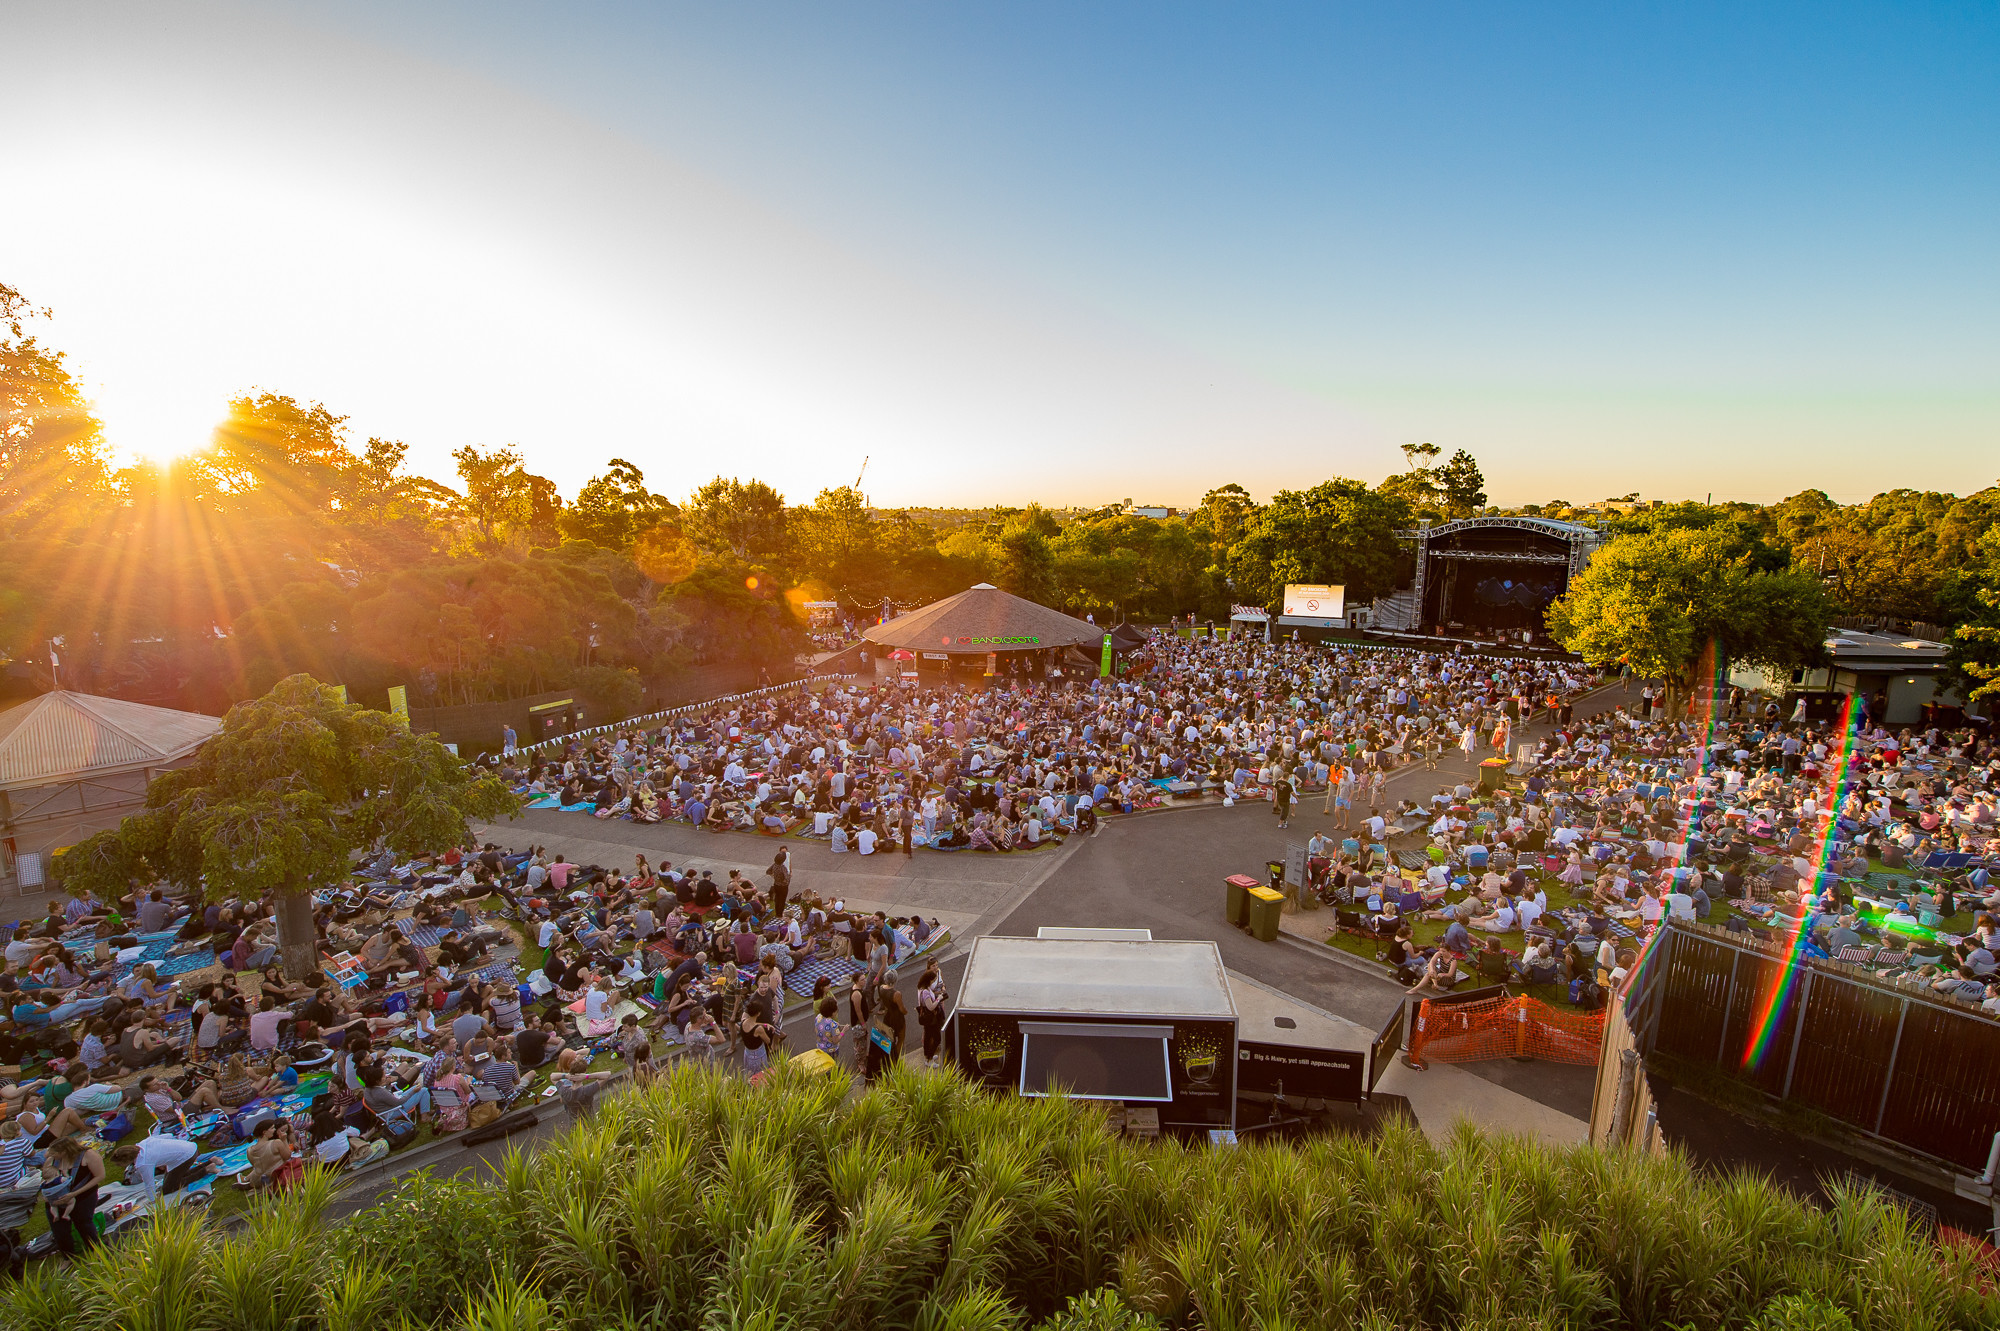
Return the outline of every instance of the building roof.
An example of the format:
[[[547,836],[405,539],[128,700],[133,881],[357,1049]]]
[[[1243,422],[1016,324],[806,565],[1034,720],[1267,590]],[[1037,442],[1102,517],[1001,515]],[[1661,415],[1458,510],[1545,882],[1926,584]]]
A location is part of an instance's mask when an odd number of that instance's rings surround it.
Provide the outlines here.
[[[1848,629],[1832,629],[1825,640],[1825,645],[1836,667],[1851,670],[1915,671],[1922,672],[1942,670],[1948,651],[1947,645],[1938,642]]]
[[[976,940],[960,985],[959,1011],[1136,1017],[1234,1019],[1236,1011],[1217,945],[1212,942],[1021,938],[989,935]]]
[[[187,755],[222,728],[220,718],[58,689],[0,713],[0,789],[32,788],[67,780],[170,763]]]
[[[866,630],[864,636],[875,643],[917,651],[978,653],[1102,643],[1103,628],[983,583],[958,594]]]

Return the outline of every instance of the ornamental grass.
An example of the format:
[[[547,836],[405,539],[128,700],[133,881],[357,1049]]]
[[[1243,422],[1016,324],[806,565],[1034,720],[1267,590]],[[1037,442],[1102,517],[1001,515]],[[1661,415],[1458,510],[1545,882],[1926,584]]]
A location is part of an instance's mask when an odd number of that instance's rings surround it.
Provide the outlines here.
[[[1335,1136],[1224,1149],[1119,1139],[1087,1102],[992,1097],[950,1074],[899,1069],[866,1092],[780,1064],[761,1086],[692,1066],[605,1100],[594,1117],[532,1153],[518,1150],[482,1178],[414,1176],[354,1218],[327,1220],[338,1179],[316,1174],[227,1234],[185,1209],[65,1270],[44,1262],[0,1297],[0,1322],[23,1331],[457,1331],[683,1329],[707,1331],[1026,1330],[1070,1331],[1484,1328],[1964,1328],[2000,1326],[2000,1306],[1970,1254],[1940,1246],[1882,1193],[1834,1183],[1828,1207],[1808,1206],[1757,1176],[1704,1176],[1678,1157],[1553,1148],[1461,1127],[1442,1145],[1401,1127],[1372,1140]]]

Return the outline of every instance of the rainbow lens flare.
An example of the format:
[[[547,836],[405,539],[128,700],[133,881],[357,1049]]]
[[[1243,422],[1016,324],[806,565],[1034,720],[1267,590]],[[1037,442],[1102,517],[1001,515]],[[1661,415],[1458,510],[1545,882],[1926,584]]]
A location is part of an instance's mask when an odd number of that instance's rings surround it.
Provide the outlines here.
[[[1742,1060],[1745,1070],[1754,1070],[1761,1066],[1802,969],[1800,964],[1809,935],[1806,925],[1809,915],[1803,908],[1786,944],[1787,956],[1761,998],[1752,1021],[1750,1037]],[[1826,782],[1825,822],[1814,859],[1816,870],[1812,888],[1817,889],[1818,873],[1826,871],[1831,858],[1840,807],[1846,796],[1852,757],[1858,743],[1861,712],[1857,699],[1851,695],[1844,704],[1840,722],[1842,737],[1837,751],[1829,754]]]

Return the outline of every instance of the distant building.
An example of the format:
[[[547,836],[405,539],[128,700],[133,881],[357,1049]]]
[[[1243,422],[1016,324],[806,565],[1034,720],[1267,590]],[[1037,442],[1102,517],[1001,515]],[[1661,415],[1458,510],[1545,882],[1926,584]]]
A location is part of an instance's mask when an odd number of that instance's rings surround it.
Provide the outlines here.
[[[1133,506],[1128,503],[1127,510],[1128,515],[1160,520],[1168,519],[1178,515],[1179,510],[1171,507],[1159,506]]]
[[[1963,709],[1965,700],[1945,683],[1947,648],[1942,642],[1840,628],[1830,629],[1824,642],[1832,662],[1830,667],[1794,671],[1780,676],[1759,668],[1741,667],[1732,670],[1731,683],[1782,696],[1793,694],[1858,695],[1869,700],[1874,718],[1887,725],[1913,725],[1925,719],[1925,707]]]

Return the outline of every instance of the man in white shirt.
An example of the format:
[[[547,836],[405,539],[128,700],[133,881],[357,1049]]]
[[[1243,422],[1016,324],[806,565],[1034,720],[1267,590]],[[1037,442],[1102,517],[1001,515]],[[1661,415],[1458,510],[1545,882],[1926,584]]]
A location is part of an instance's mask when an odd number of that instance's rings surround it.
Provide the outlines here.
[[[858,851],[863,855],[871,855],[875,853],[877,838],[872,828],[864,826],[855,833],[855,839]]]

